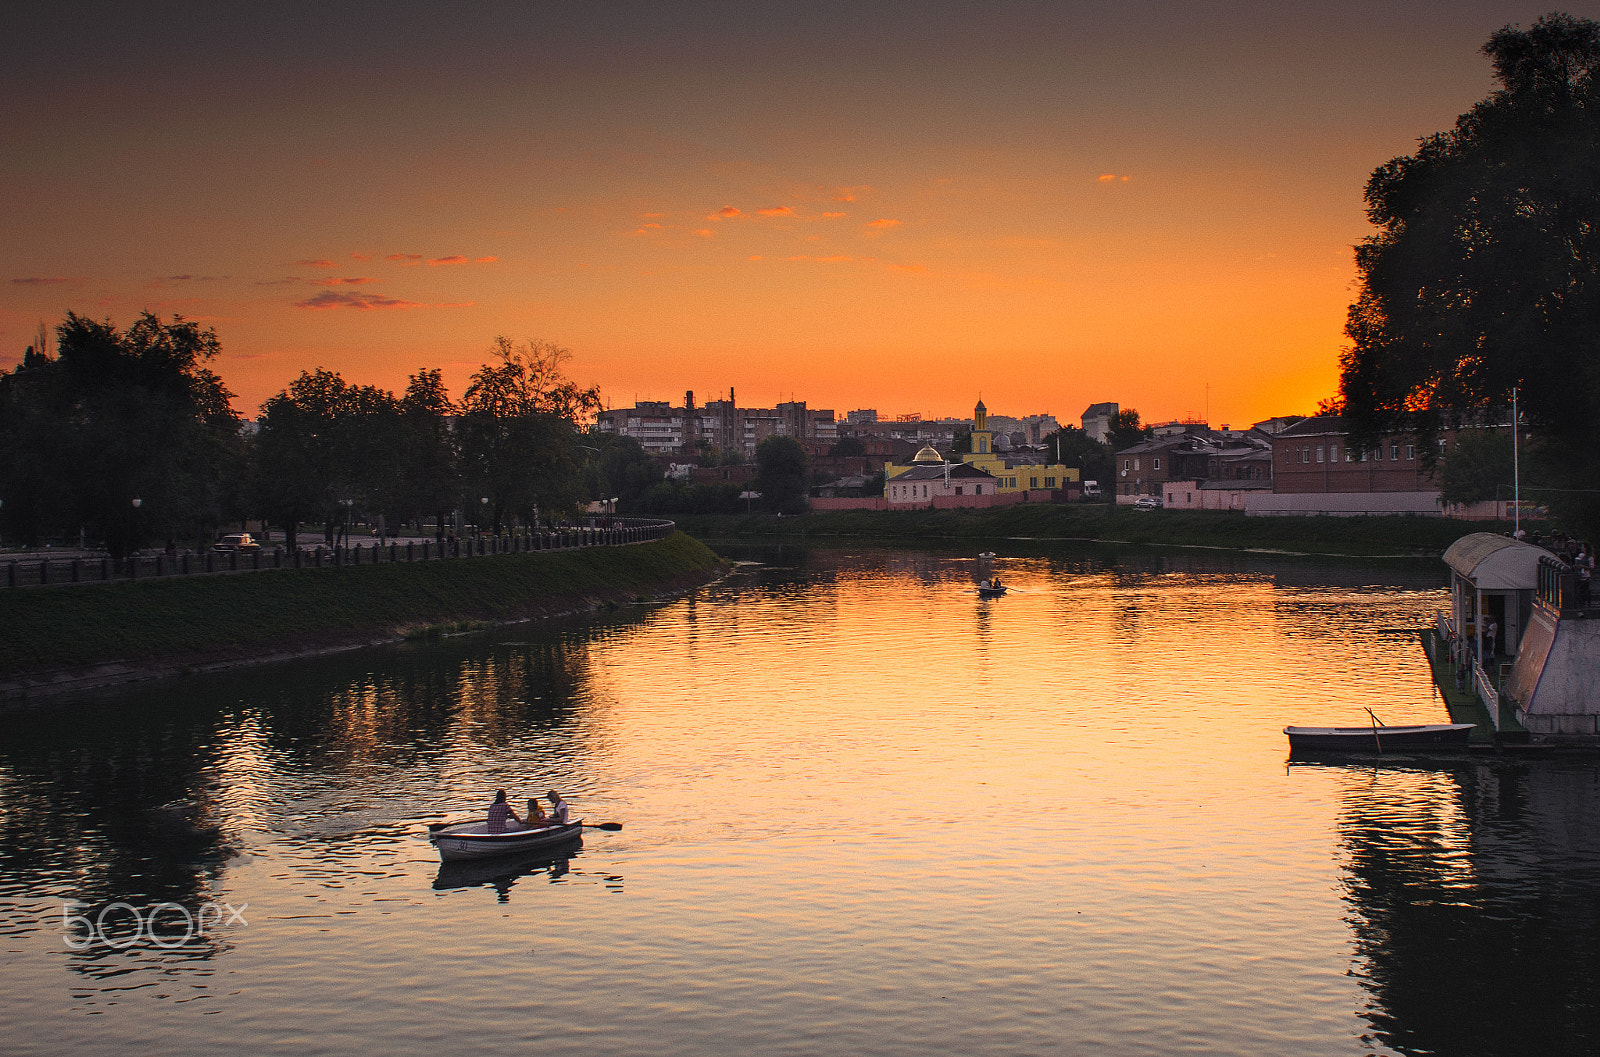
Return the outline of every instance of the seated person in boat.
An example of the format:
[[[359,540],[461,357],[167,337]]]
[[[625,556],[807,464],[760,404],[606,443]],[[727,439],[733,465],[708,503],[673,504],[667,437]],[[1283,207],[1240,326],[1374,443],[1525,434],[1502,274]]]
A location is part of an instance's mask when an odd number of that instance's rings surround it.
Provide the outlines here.
[[[528,798],[527,803],[527,813],[525,824],[528,828],[536,828],[549,825],[550,821],[546,816],[540,803],[537,798]]]
[[[568,824],[569,809],[567,804],[560,796],[558,792],[553,789],[549,791],[547,799],[551,802],[551,810],[549,814],[549,824],[560,825]]]
[[[493,834],[506,832],[508,819],[517,826],[521,827],[522,821],[509,806],[505,790],[501,789],[497,791],[494,802],[489,806],[487,814],[487,832]]]

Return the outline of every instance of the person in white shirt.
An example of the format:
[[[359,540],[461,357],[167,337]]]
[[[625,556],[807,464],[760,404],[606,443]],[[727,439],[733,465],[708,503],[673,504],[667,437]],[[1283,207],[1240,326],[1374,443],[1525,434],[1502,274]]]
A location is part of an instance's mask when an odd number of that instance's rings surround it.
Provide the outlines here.
[[[552,789],[548,794],[547,798],[552,806],[548,816],[549,824],[562,825],[568,824],[569,808],[558,792]]]

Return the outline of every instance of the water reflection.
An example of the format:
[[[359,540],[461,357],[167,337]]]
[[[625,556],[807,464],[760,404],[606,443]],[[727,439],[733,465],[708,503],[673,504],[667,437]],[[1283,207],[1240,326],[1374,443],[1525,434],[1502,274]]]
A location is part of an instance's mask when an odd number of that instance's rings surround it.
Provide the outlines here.
[[[811,551],[793,546],[739,555],[765,562],[674,604],[635,606],[593,621],[533,626],[203,678],[10,718],[0,747],[0,972],[13,1020],[48,1007],[108,1015],[63,1018],[55,1049],[113,1052],[173,1029],[171,1049],[264,1048],[300,1039],[311,1023],[328,1037],[396,1054],[437,1053],[440,1007],[475,1027],[453,1049],[497,1053],[538,1038],[542,1053],[1485,1052],[1520,1033],[1575,1053],[1593,990],[1592,771],[1474,761],[1289,769],[1280,728],[1289,723],[1364,721],[1366,706],[1393,720],[1437,717],[1425,657],[1394,629],[1419,626],[1443,594],[1437,564],[1372,569],[1262,557],[1067,547],[1019,556],[1014,549],[992,565],[1017,590],[995,604],[972,592],[979,547]],[[497,787],[517,801],[555,786],[578,812],[628,823],[553,856],[443,866],[421,835],[426,823],[482,810]],[[146,943],[68,951],[60,929],[60,900],[249,904],[249,923],[171,951]],[[1503,1013],[1524,978],[1552,995]],[[605,1020],[587,1017],[588,996],[607,995]],[[176,1010],[214,1006],[228,1017],[186,1018]],[[1514,1028],[1482,1024],[1498,1007]]]
[[[1433,771],[1417,767],[1353,768],[1345,785],[1339,829],[1345,860],[1345,887],[1361,980],[1371,999],[1364,1014],[1373,1040],[1402,1053],[1497,1055],[1512,1053],[1592,1054],[1600,1031],[1600,830],[1600,773],[1593,764],[1541,761],[1531,764],[1462,762]]]
[[[442,863],[432,885],[435,891],[488,886],[494,889],[499,903],[509,903],[512,889],[520,879],[541,873],[552,884],[566,877],[571,868],[571,860],[582,851],[582,836],[578,835],[558,849],[546,848],[520,855],[499,856],[484,860]],[[608,882],[620,883],[620,878],[608,878]]]

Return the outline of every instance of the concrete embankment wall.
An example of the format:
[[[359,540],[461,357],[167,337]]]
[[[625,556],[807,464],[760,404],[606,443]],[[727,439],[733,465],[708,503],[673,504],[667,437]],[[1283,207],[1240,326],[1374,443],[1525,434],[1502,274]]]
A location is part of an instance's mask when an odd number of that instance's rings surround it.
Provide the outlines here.
[[[274,571],[242,576],[195,577],[23,589],[0,593],[0,701],[196,668],[292,656],[391,640],[432,625],[472,621],[501,622],[574,614],[608,603],[669,593],[712,578],[721,563],[706,546],[679,532],[666,539],[637,545],[420,563]]]

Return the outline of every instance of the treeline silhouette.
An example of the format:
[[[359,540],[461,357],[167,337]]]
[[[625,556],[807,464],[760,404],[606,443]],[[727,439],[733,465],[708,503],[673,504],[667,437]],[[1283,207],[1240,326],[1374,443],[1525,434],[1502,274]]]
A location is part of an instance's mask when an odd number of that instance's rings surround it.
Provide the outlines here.
[[[429,520],[438,534],[457,517],[496,531],[570,513],[590,498],[635,497],[661,479],[635,441],[581,431],[583,421],[601,407],[598,387],[579,387],[563,373],[568,351],[549,342],[495,339],[489,360],[474,373],[459,402],[451,399],[436,368],[413,373],[403,394],[350,382],[323,367],[304,372],[265,402],[255,424],[242,420],[222,379],[207,366],[222,349],[215,331],[174,315],[169,323],[146,311],[126,330],[71,313],[56,328],[54,356],[43,328],[16,368],[0,375],[0,531],[8,544],[82,539],[103,544],[114,558],[165,540],[208,547],[221,525],[257,518],[283,531],[292,548],[303,525],[318,525],[327,534],[381,518],[390,527]]]

